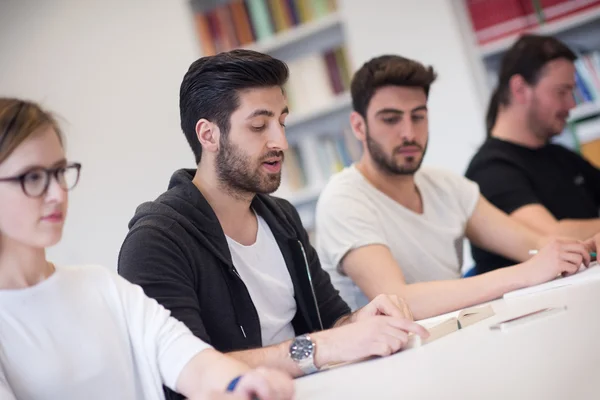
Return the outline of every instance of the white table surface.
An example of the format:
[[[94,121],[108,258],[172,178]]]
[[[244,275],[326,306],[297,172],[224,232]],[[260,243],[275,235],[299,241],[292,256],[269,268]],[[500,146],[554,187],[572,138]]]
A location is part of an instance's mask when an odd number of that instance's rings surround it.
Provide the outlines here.
[[[296,399],[309,399],[600,399],[600,280],[577,285],[559,288],[527,296],[491,302],[495,311],[495,316],[418,348],[403,351],[391,356],[345,366],[296,379]],[[496,322],[545,307],[567,305],[567,311],[538,319],[504,332],[490,330],[489,326]]]

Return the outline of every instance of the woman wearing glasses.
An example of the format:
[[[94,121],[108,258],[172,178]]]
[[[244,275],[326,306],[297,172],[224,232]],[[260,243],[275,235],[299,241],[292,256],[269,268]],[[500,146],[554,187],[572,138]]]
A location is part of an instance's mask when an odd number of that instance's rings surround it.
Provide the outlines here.
[[[0,399],[164,399],[163,384],[189,398],[229,398],[225,391],[230,390],[241,398],[282,399],[292,397],[293,383],[287,376],[275,371],[253,370],[214,350],[194,336],[183,324],[169,316],[169,312],[143,294],[141,289],[102,267],[63,267],[54,265],[46,259],[45,248],[60,241],[67,210],[68,200],[67,191],[76,186],[82,166],[66,160],[59,127],[53,117],[35,104],[14,99],[0,98]]]

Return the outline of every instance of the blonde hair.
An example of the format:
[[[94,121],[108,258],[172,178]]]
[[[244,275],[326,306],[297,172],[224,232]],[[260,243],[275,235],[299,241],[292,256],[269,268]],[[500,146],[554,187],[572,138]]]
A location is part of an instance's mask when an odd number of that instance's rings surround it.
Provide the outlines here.
[[[55,118],[51,113],[44,110],[37,104],[35,103],[14,98],[0,98],[0,163],[6,160],[15,149],[26,139],[32,134],[42,128],[50,127],[54,129],[62,144],[62,133],[58,124]]]

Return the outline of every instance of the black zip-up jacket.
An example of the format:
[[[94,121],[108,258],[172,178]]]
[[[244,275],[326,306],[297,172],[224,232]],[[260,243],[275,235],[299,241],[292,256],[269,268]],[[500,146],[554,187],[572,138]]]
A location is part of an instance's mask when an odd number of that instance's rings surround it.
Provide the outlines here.
[[[212,208],[192,181],[195,170],[177,170],[170,180],[169,189],[154,201],[141,204],[129,224],[129,232],[119,253],[118,274],[143,288],[146,293],[172,312],[173,316],[187,325],[196,336],[223,352],[262,347],[259,317],[246,287],[234,267],[225,235]],[[294,207],[285,200],[266,195],[257,194],[251,206],[268,224],[278,244],[293,282],[297,312],[292,322],[296,335],[331,328],[340,317],[350,313],[350,309],[332,285],[328,274],[321,268],[316,252],[309,242],[308,236]]]

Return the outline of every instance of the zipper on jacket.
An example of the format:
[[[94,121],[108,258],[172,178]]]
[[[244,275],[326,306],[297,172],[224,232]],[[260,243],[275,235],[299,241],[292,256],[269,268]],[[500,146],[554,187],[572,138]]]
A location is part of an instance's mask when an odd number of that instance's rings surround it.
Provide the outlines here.
[[[239,325],[239,327],[245,339],[247,339],[247,336],[244,329],[242,324],[238,321],[237,313],[235,310],[235,305],[234,308],[234,312],[236,316],[236,321]],[[236,276],[243,282],[242,278],[241,277],[238,272],[234,266],[231,266],[231,269]]]
[[[321,330],[324,330],[323,324],[321,319],[319,307],[314,288],[312,280],[312,277],[309,266],[305,250],[300,240],[298,240],[299,245],[303,255],[305,266],[308,277],[312,295],[313,299],[314,299],[317,315],[318,320]]]

